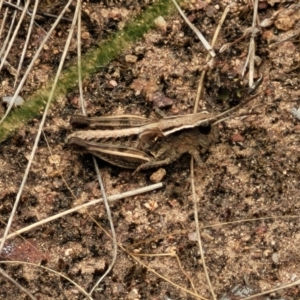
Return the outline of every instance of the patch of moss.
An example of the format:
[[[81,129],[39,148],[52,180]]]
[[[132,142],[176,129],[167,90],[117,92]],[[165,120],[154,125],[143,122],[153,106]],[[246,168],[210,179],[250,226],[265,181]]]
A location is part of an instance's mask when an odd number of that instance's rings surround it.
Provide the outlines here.
[[[82,58],[82,75],[85,80],[101,67],[105,66],[119,55],[128,47],[138,39],[142,37],[145,33],[153,28],[155,18],[159,16],[166,16],[175,10],[170,0],[161,0],[149,7],[135,18],[127,23],[123,30],[116,33],[108,40],[99,43],[98,47],[86,53]],[[6,119],[0,126],[0,142],[4,141],[12,132],[33,118],[38,116],[44,109],[53,83],[51,82],[27,98],[23,106],[12,111]],[[62,73],[56,89],[53,103],[60,97],[62,97],[77,84],[78,75],[76,62],[74,59],[74,63],[65,69]]]

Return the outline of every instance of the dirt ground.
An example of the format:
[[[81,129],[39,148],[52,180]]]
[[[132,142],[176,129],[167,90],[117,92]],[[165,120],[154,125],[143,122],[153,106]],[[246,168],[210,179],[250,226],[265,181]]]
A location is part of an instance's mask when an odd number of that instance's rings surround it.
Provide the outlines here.
[[[163,188],[115,202],[110,205],[118,242],[131,253],[148,255],[138,257],[145,265],[140,264],[119,247],[115,266],[93,294],[93,299],[198,299],[186,290],[212,300],[203,269],[204,259],[217,299],[232,300],[273,289],[300,279],[300,227],[298,219],[300,212],[300,149],[299,144],[300,120],[290,112],[300,106],[299,73],[300,58],[299,45],[300,12],[297,7],[293,12],[277,14],[267,27],[262,27],[255,39],[257,62],[255,69],[255,81],[263,73],[263,81],[258,90],[262,92],[254,101],[239,110],[238,116],[219,123],[220,139],[203,158],[206,164],[195,166],[195,183],[202,240],[205,256],[201,257],[196,238],[190,171],[190,156],[186,154],[175,162],[164,167]],[[237,41],[252,24],[252,8],[247,1],[238,1],[223,24],[215,48],[217,55],[213,66],[207,67],[205,61],[207,53],[199,40],[177,13],[165,18],[167,24],[150,32],[108,65],[99,67],[99,71],[83,83],[88,116],[131,114],[155,118],[157,107],[167,116],[192,113],[201,71],[208,68],[199,110],[205,109],[215,114],[235,106],[247,98],[248,77],[240,78],[248,52],[250,36]],[[112,259],[112,240],[103,230],[111,232],[104,205],[100,204],[65,216],[7,241],[1,255],[3,269],[38,299],[86,299],[74,286],[64,278],[42,268],[30,265],[8,263],[14,260],[36,263],[64,274],[88,291],[104,273]],[[13,223],[13,231],[93,199],[100,198],[101,194],[91,155],[75,151],[66,144],[66,136],[75,130],[69,125],[70,116],[80,113],[78,89],[74,89],[51,108],[35,159]],[[26,167],[40,120],[38,116],[0,145],[0,204],[1,234],[8,219]],[[106,1],[102,3],[84,3],[83,34],[83,52],[122,28],[127,20],[151,4],[146,1],[133,1]],[[157,169],[142,171],[132,176],[132,170],[123,169],[97,159],[108,195],[114,195],[152,184],[151,176]],[[23,97],[38,89],[56,72],[58,47],[65,36],[67,23],[62,23],[42,55],[24,89]],[[183,5],[187,17],[200,31],[210,41],[228,1],[195,1]],[[261,22],[287,7],[287,3],[272,1],[260,1],[258,15]],[[0,299],[30,299],[15,286],[0,276]],[[255,299],[300,299],[300,288],[296,285]],[[2,90],[0,96],[11,94],[14,76],[7,70],[1,73]],[[226,51],[218,53],[223,44],[235,42]],[[155,274],[153,270],[182,288],[177,287]],[[32,48],[38,43],[38,35],[33,35]],[[69,61],[75,54],[75,48],[69,52]],[[0,110],[2,115],[5,110],[4,104]]]

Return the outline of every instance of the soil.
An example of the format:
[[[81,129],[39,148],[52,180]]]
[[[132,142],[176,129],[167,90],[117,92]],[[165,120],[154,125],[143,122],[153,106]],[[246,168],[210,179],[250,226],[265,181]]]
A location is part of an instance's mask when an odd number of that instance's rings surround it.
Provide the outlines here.
[[[295,9],[293,13],[277,14],[267,27],[262,27],[255,39],[257,62],[254,77],[255,82],[263,73],[263,81],[258,89],[262,93],[231,118],[218,124],[221,140],[212,146],[204,157],[205,165],[195,165],[194,177],[204,257],[200,253],[196,237],[193,199],[191,190],[190,157],[187,153],[172,164],[163,167],[162,176],[155,174],[156,169],[139,172],[133,176],[132,170],[122,169],[97,158],[107,195],[114,195],[152,184],[159,177],[163,178],[164,188],[111,203],[110,207],[118,241],[128,252],[118,247],[117,259],[112,271],[102,281],[93,294],[93,299],[197,299],[186,290],[212,300],[203,268],[205,261],[216,299],[238,299],[294,282],[300,278],[300,226],[298,220],[300,212],[300,188],[299,111],[293,115],[290,109],[298,109],[300,104],[299,75],[299,10]],[[207,70],[199,108],[217,113],[233,107],[247,98],[248,74],[242,79],[241,73],[248,53],[250,36],[238,40],[252,24],[252,8],[247,1],[240,1],[230,12],[223,25],[215,47],[217,55],[212,66],[205,64],[207,52],[200,41],[176,12],[165,18],[166,26],[162,23],[129,48],[107,66],[99,66],[99,71],[82,82],[88,116],[131,114],[154,118],[158,108],[167,116],[192,113],[200,76],[203,69]],[[38,266],[10,262],[15,260],[34,263],[62,273],[88,292],[105,272],[112,260],[112,243],[109,224],[104,205],[99,204],[62,217],[7,241],[1,255],[3,262],[1,266],[12,278],[26,288],[38,299],[85,299],[84,295],[66,279]],[[75,151],[66,144],[66,138],[73,130],[68,121],[72,115],[81,113],[78,89],[74,89],[52,107],[12,226],[14,231],[93,199],[102,197],[91,155]],[[38,116],[0,145],[0,212],[2,233],[11,212],[30,154],[40,120]],[[123,27],[126,21],[151,4],[146,1],[134,1],[105,1],[101,4],[88,2],[83,4],[83,52]],[[66,37],[69,23],[63,21],[37,63],[24,88],[23,98],[43,86],[55,72],[62,42]],[[182,5],[188,18],[210,42],[228,1],[198,1]],[[0,277],[0,299],[30,299],[13,284]],[[261,22],[287,6],[276,1],[260,1],[258,15]],[[295,285],[255,299],[300,299],[300,288]],[[14,76],[6,69],[1,75],[2,89],[0,96],[12,94]],[[20,47],[14,46],[15,55],[9,61],[13,66],[20,53]],[[40,41],[36,33],[30,43],[33,50]],[[144,265],[133,259],[128,253],[148,255],[138,257]],[[226,43],[234,43],[225,51],[219,54],[219,49]],[[75,55],[75,45],[68,53],[69,62]],[[179,286],[180,289],[151,271],[153,270]],[[39,22],[46,28],[50,23],[44,18]],[[61,8],[61,4],[53,8],[53,14]],[[4,114],[4,104],[0,112]]]

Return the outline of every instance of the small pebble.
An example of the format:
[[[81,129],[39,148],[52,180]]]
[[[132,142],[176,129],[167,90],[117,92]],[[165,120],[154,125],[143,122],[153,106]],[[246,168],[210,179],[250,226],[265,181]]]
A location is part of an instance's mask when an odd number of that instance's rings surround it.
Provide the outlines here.
[[[116,81],[114,80],[110,80],[108,83],[109,87],[113,88],[117,86],[118,85]]]
[[[232,142],[243,142],[244,140],[244,138],[238,133],[236,134],[234,134],[231,138]]]
[[[287,31],[293,28],[295,24],[295,21],[291,18],[289,16],[285,16],[287,17],[280,18],[276,20],[275,19],[274,25],[275,25],[277,29],[285,31]]]
[[[277,253],[273,253],[272,255],[272,259],[275,264],[278,264],[279,262],[279,254]]]
[[[171,99],[165,96],[161,93],[159,92],[154,93],[152,100],[154,106],[160,108],[164,108],[172,106],[174,103],[175,102]]]
[[[90,38],[90,33],[88,32],[82,32],[81,34],[81,38],[84,40],[86,40]]]
[[[197,241],[197,233],[195,232],[191,232],[189,233],[188,234],[188,239],[191,241]]]
[[[158,16],[160,17],[157,17],[154,21],[157,29],[163,33],[166,33],[167,29],[167,24],[166,22],[162,16]]]
[[[161,168],[155,172],[151,175],[150,180],[151,182],[156,183],[161,182],[163,178],[164,178],[166,174],[166,170],[162,168]]]
[[[300,109],[298,108],[299,109],[295,108],[292,108],[290,111],[292,115],[298,119],[299,121],[300,119]]]
[[[137,60],[137,56],[133,55],[126,55],[125,57],[125,61],[129,63],[135,63]]]

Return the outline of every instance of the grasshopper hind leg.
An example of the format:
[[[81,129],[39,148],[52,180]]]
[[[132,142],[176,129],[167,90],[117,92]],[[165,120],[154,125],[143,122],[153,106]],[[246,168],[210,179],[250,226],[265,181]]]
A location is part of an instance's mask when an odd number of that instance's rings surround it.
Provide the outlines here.
[[[145,170],[153,168],[159,167],[170,164],[172,161],[171,157],[169,157],[163,160],[156,161],[152,161],[145,163],[144,163],[137,167],[133,174],[134,174],[142,170]]]
[[[196,148],[192,148],[190,149],[189,149],[188,153],[191,155],[197,164],[198,165],[200,166],[203,165],[203,161],[200,155],[199,154],[199,150]]]

